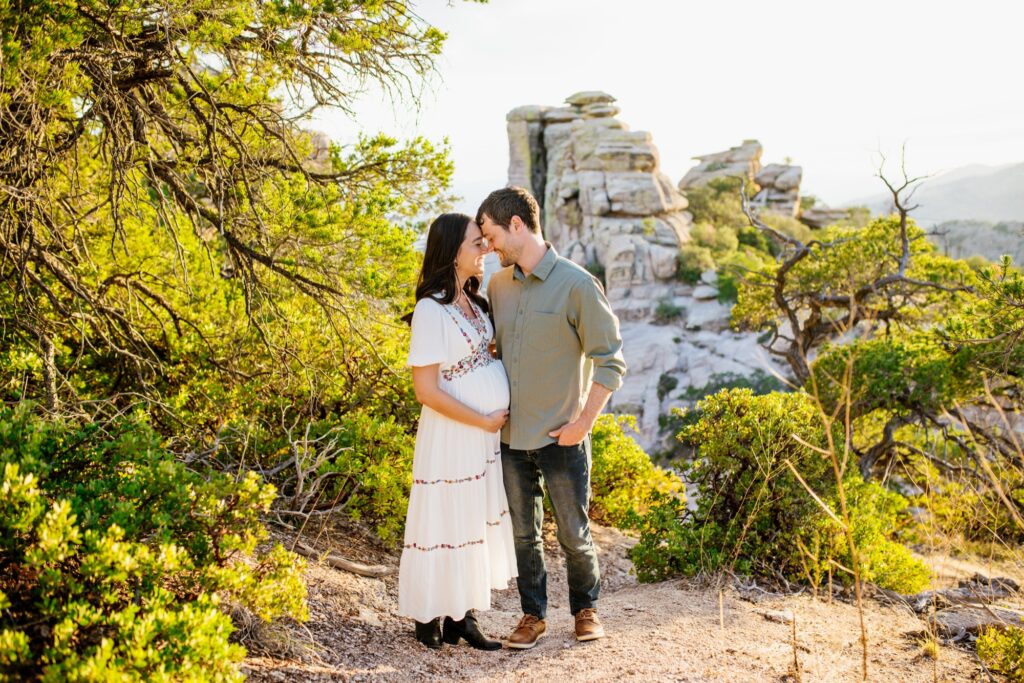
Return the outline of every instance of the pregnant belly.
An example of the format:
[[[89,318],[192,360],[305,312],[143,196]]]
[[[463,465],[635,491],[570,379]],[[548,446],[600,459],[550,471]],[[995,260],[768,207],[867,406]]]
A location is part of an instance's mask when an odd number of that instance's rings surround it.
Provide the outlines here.
[[[510,399],[508,382],[502,363],[495,362],[479,368],[453,381],[445,388],[448,393],[461,402],[476,411],[485,414],[495,411],[508,408]]]

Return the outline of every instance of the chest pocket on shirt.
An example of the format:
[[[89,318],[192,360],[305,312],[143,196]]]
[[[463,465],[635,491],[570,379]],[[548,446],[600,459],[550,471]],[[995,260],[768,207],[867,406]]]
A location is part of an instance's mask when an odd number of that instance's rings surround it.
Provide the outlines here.
[[[569,331],[567,322],[562,314],[533,311],[527,317],[527,322],[525,331],[526,339],[526,345],[532,349],[542,351],[553,349],[557,345],[561,345],[567,343]]]

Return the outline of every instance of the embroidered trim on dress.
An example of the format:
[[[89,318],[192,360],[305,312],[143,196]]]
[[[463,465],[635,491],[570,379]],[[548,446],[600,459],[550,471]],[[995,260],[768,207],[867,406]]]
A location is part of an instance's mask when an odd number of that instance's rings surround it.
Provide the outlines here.
[[[456,546],[449,544],[438,544],[428,547],[423,547],[419,546],[415,543],[405,544],[404,548],[417,550],[425,552],[429,552],[439,549],[453,550],[463,548],[468,546],[477,545],[485,543],[484,539],[469,541]]]
[[[487,526],[500,526],[502,522],[502,518],[509,514],[509,512],[507,509],[502,511],[499,515],[498,520],[494,522],[487,522]]]
[[[443,543],[428,547],[424,547],[414,543],[404,544],[404,548],[426,552],[430,552],[438,549],[453,550],[460,549],[466,547],[485,543],[485,539],[479,539],[456,545]],[[497,522],[486,522],[488,527],[500,526],[502,522],[502,518],[508,515],[509,511],[506,509],[499,514]]]
[[[445,380],[450,382],[457,378],[470,373],[478,368],[487,366],[496,361],[483,345],[483,349],[475,349],[471,355],[462,359],[455,364],[441,371],[441,375]]]
[[[482,473],[475,475],[466,477],[459,479],[449,479],[441,478],[433,480],[429,480],[414,479],[412,484],[431,485],[440,483],[449,484],[465,483],[466,482],[482,479],[486,474],[486,468]]]
[[[470,336],[456,318],[451,309],[454,304],[450,304],[445,306],[449,313],[471,350],[469,355],[464,357],[450,367],[441,370],[440,374],[448,382],[467,374],[480,367],[484,367],[496,361],[488,350],[487,326],[483,319],[483,313],[473,305],[476,316],[475,320],[470,320],[460,311],[460,315],[469,322],[471,326],[480,336],[481,340],[480,344],[475,346]]]

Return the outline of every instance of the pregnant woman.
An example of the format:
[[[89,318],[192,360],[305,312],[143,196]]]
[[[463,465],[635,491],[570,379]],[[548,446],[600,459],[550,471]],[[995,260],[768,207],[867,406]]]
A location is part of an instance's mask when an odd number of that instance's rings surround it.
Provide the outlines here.
[[[416,639],[428,647],[440,648],[442,641],[455,645],[461,637],[478,649],[499,649],[502,643],[482,635],[473,610],[490,609],[491,589],[502,589],[517,575],[512,533],[501,469],[499,431],[508,418],[509,386],[502,364],[492,357],[488,347],[494,335],[486,300],[478,293],[486,248],[479,226],[467,215],[444,213],[431,224],[416,294],[409,358],[417,400],[422,404],[413,462],[413,477],[399,577],[399,613],[416,621]]]

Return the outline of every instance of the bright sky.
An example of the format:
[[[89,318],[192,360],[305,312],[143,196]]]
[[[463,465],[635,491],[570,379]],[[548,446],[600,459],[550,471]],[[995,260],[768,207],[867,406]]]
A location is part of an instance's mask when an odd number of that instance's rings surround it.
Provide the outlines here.
[[[492,0],[487,5],[432,0],[415,4],[422,17],[450,34],[436,80],[427,85],[417,113],[406,103],[397,111],[370,92],[359,105],[355,124],[338,113],[323,113],[313,125],[343,143],[361,129],[408,137],[449,138],[456,167],[454,192],[463,197],[456,208],[471,214],[488,191],[506,185],[508,158],[505,113],[523,104],[559,105],[570,93],[600,89],[618,98],[619,116],[631,129],[650,131],[661,155],[663,172],[677,182],[692,164],[695,155],[724,150],[750,137],[762,141],[764,163],[791,161],[804,167],[803,191],[834,205],[878,193],[882,186],[874,176],[880,149],[894,161],[905,141],[910,173],[935,173],[966,165],[1024,162],[1024,91],[1020,78],[1023,5],[1013,1],[861,0],[857,2],[713,0]]]

